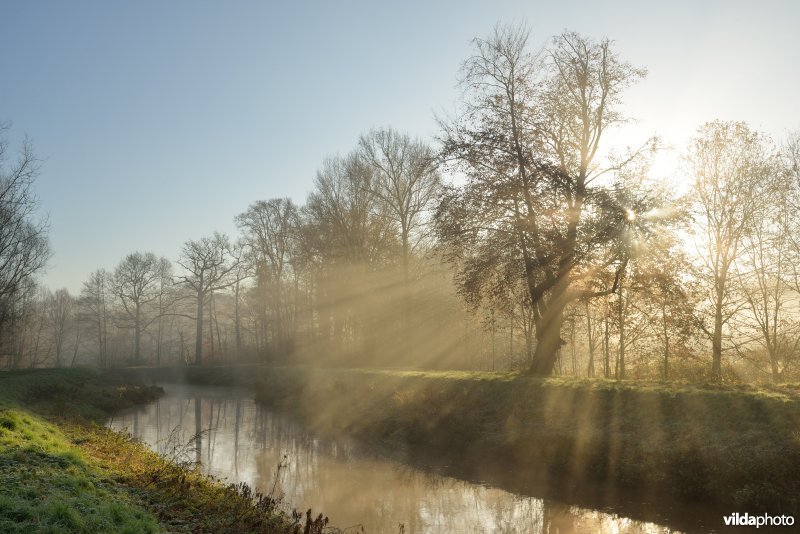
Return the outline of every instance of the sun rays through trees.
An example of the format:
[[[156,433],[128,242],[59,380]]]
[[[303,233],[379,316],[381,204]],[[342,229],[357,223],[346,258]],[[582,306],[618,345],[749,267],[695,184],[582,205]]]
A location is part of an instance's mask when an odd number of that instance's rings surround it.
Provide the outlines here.
[[[664,148],[657,137],[643,138],[631,147],[614,145],[632,120],[626,115],[625,94],[645,77],[646,70],[625,60],[613,41],[567,31],[541,42],[523,25],[498,25],[487,37],[474,39],[457,75],[460,94],[450,115],[437,117],[439,133],[431,142],[388,126],[371,128],[352,140],[351,151],[322,158],[305,202],[279,197],[253,201],[234,217],[239,236],[212,235],[187,242],[172,260],[142,250],[125,255],[116,266],[89,273],[78,296],[38,286],[36,278],[49,257],[47,219],[38,217],[34,180],[40,168],[29,141],[23,141],[15,156],[4,136],[0,151],[0,354],[8,367],[245,362],[320,363],[341,365],[523,370],[536,375],[566,374],[623,379],[782,381],[800,379],[800,241],[794,236],[800,199],[800,144],[797,133],[776,142],[742,122],[716,121],[701,125],[681,154],[676,177],[665,177],[653,169]]]

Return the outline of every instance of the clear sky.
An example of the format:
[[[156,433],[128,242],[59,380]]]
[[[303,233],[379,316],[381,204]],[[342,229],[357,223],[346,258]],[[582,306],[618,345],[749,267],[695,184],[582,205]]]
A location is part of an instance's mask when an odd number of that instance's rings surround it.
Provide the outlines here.
[[[434,114],[452,110],[458,66],[471,53],[470,38],[489,35],[496,22],[527,22],[535,45],[568,28],[593,37],[611,37],[622,57],[649,70],[648,77],[626,99],[626,112],[639,119],[635,135],[659,134],[679,147],[701,123],[715,118],[747,121],[777,138],[800,127],[800,31],[800,3],[789,1],[552,2],[526,1],[327,1],[323,2],[165,1],[160,2],[0,0],[0,120],[13,121],[12,138],[29,133],[44,164],[36,186],[44,213],[49,214],[54,255],[43,282],[77,292],[89,272],[100,267],[113,268],[126,253],[143,249],[175,260],[184,241],[220,231],[235,235],[234,217],[255,200],[288,195],[301,204],[311,188],[315,171],[325,156],[350,151],[362,131],[388,124],[417,136],[430,137],[436,133]]]

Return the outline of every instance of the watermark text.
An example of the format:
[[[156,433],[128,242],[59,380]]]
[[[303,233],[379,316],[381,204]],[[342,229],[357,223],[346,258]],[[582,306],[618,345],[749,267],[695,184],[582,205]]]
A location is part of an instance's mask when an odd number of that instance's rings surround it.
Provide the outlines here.
[[[757,515],[734,513],[723,517],[725,526],[753,526],[757,528],[764,526],[790,526],[794,525],[795,521],[793,516],[785,515],[780,515],[772,516],[768,514]]]

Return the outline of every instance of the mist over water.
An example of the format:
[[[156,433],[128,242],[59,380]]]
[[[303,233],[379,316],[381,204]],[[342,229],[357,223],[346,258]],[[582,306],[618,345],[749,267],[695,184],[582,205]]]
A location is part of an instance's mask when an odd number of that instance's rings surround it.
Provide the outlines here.
[[[510,492],[486,484],[462,480],[440,473],[447,466],[437,465],[420,468],[353,442],[320,437],[289,417],[258,405],[246,391],[234,388],[167,385],[164,397],[152,404],[114,417],[108,425],[115,429],[126,431],[161,453],[177,455],[179,460],[201,461],[203,472],[235,482],[244,482],[282,498],[286,507],[325,513],[339,529],[362,524],[366,532],[398,532],[402,523],[406,532],[592,532],[661,533],[680,532],[669,527],[633,520],[616,515]]]

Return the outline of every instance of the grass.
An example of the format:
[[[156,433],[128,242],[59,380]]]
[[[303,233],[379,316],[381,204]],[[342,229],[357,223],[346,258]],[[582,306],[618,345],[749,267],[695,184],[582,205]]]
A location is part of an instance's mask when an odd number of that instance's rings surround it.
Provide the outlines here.
[[[214,368],[186,368],[139,370],[140,376],[167,376],[192,383],[252,386],[259,401],[296,414],[318,431],[345,434],[411,451],[413,456],[438,452],[463,465],[499,464],[516,473],[529,473],[549,478],[546,486],[560,485],[555,497],[570,496],[570,489],[592,484],[604,495],[626,493],[641,501],[660,502],[665,498],[704,504],[727,513],[732,510],[800,515],[800,386],[793,384],[763,386],[743,385],[691,384],[558,377],[539,378],[513,373],[491,372],[348,369],[322,369],[298,366],[286,367],[233,366]]]
[[[602,487],[632,490],[655,501],[666,496],[680,500],[708,503],[721,508],[759,512],[800,514],[800,395],[795,385],[762,387],[673,384],[561,378],[544,379],[506,373],[343,370],[316,370],[305,368],[274,368],[263,373],[256,398],[299,414],[310,424],[322,430],[339,430],[372,441],[387,441],[413,450],[434,449],[469,462],[483,463],[488,458],[498,458],[516,471],[545,472],[564,486],[579,486],[590,480]]]
[[[66,421],[65,417],[99,416],[104,408],[128,405],[131,400],[124,390],[100,386],[96,376],[90,376],[82,372],[56,371],[22,372],[5,372],[0,374],[0,532],[124,532],[139,533],[158,532],[162,530],[155,515],[146,510],[141,499],[129,488],[116,483],[109,473],[95,467],[90,456],[73,442],[74,428],[68,428],[67,434],[56,421]],[[155,392],[144,389],[135,391],[137,395],[148,396]],[[54,403],[45,402],[46,392],[52,392]],[[86,404],[88,398],[98,398],[97,405]]]
[[[104,533],[109,532],[221,532],[320,533],[326,527],[326,518],[280,511],[279,503],[267,496],[255,493],[247,485],[225,484],[202,475],[199,470],[177,465],[157,455],[142,445],[101,425],[109,415],[120,409],[154,399],[161,389],[133,385],[92,370],[63,369],[0,372],[0,532]]]

